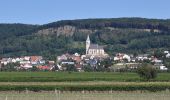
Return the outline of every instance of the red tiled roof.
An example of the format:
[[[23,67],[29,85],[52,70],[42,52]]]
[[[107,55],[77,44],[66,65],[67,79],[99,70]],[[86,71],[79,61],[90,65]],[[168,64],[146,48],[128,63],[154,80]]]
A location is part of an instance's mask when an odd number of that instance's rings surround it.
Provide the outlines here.
[[[34,62],[34,61],[38,61],[42,59],[42,57],[40,56],[32,56],[31,55],[30,60]]]
[[[45,70],[49,70],[50,68],[47,66],[38,66],[39,69]]]

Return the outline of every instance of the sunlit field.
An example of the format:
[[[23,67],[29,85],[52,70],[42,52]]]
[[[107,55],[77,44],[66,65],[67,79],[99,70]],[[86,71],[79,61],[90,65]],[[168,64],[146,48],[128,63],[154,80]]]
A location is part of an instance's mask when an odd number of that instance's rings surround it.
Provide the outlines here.
[[[127,73],[111,72],[107,73],[103,72],[85,72],[81,73],[77,72],[0,72],[0,82],[53,82],[76,81],[110,81],[127,82],[142,81],[136,73]],[[170,81],[170,73],[158,73],[158,77],[151,81]]]
[[[103,93],[88,93],[72,92],[58,93],[52,92],[40,93],[42,92],[36,93],[28,93],[30,92],[25,93],[7,92],[8,93],[3,92],[5,93],[0,93],[0,100],[169,100],[170,96],[170,94],[169,92],[165,92],[149,93],[131,92],[123,92]]]
[[[71,72],[72,73],[66,72],[1,72],[0,75],[0,100],[170,100],[170,73],[159,73],[158,77],[155,79],[148,82],[140,79],[138,75],[135,73],[113,73],[93,72],[95,73],[87,72],[83,73]]]

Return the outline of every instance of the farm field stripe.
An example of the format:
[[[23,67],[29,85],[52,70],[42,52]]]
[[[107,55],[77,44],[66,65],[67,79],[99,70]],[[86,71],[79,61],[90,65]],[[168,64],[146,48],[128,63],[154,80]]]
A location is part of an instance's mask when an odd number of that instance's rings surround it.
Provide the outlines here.
[[[26,89],[32,91],[52,91],[56,90],[67,91],[84,91],[82,90],[91,91],[111,91],[109,90],[118,91],[135,91],[140,90],[144,91],[144,90],[156,92],[154,91],[161,91],[165,90],[170,89],[170,82],[136,82],[110,82],[108,85],[107,81],[104,85],[104,82],[100,84],[100,82],[94,84],[94,82],[86,84],[86,83],[67,83],[64,84],[60,83],[49,83],[51,82],[43,83],[35,83],[37,82],[30,84],[23,83],[19,83],[15,82],[17,83],[6,84],[4,83],[0,83],[0,91],[12,91],[10,90],[19,91],[25,91]]]
[[[88,81],[84,82],[84,81],[82,82],[0,82],[0,85],[170,85],[170,82],[117,82],[103,81]]]

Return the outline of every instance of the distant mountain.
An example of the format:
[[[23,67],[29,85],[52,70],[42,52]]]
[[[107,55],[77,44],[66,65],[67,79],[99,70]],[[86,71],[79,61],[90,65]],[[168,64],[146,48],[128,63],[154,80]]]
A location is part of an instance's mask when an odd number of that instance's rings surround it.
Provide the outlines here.
[[[90,35],[92,42],[100,44],[105,45],[105,49],[111,56],[117,52],[140,53],[151,52],[158,49],[166,49],[166,50],[170,49],[170,20],[157,19],[135,18],[114,18],[110,19],[93,19],[71,20],[65,20],[51,23],[43,25],[37,25],[15,24],[0,24],[0,57],[9,56],[35,55],[42,55],[52,59],[57,55],[63,53],[72,53],[76,52],[81,53],[85,53],[85,41],[88,34]]]

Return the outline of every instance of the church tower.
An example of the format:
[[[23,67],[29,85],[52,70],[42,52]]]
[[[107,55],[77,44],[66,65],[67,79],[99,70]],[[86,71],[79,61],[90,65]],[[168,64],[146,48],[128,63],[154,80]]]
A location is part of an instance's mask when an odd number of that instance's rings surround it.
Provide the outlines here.
[[[90,46],[90,39],[88,34],[86,42],[86,56],[88,54],[88,50]]]

